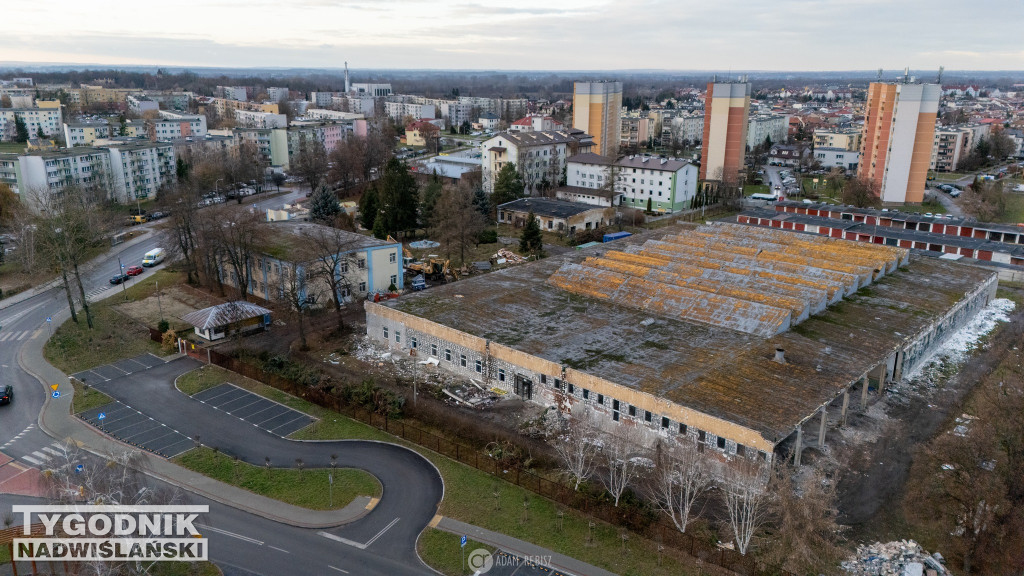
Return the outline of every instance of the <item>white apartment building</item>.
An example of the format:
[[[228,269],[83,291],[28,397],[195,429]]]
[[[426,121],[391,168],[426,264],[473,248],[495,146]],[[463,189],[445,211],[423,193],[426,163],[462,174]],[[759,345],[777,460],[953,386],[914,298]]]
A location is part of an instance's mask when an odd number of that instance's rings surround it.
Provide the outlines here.
[[[44,136],[49,137],[63,133],[63,124],[61,108],[13,108],[9,109],[0,109],[0,141],[13,141],[16,136],[16,119],[19,118],[25,123],[29,137],[35,137],[41,129]]]
[[[306,109],[305,118],[308,120],[349,121],[366,118],[362,113],[344,112],[327,109],[314,108]]]
[[[128,94],[125,99],[129,109],[136,114],[142,114],[146,112],[154,112],[159,110],[159,106],[157,102],[144,94]]]
[[[986,138],[990,135],[990,126],[986,124],[973,124],[964,126],[944,127],[936,127],[931,156],[930,169],[939,171],[952,172],[957,170],[961,161],[969,155],[979,139]]]
[[[858,151],[851,151],[844,148],[815,147],[814,152],[814,159],[818,161],[825,170],[835,167],[839,167],[845,170],[855,170],[859,162],[860,155]]]
[[[87,186],[95,184],[108,188],[110,198],[120,202],[130,202],[135,200],[155,196],[160,187],[176,179],[174,146],[167,144],[132,143],[114,146],[94,147],[78,147],[54,151],[0,155],[0,180],[10,185],[15,192],[24,195],[44,192],[55,193],[71,185]]]
[[[841,148],[850,151],[859,151],[862,139],[862,133],[861,129],[847,128],[820,129],[814,129],[813,136],[813,143],[816,148],[820,147],[825,148]]]
[[[312,105],[317,108],[326,107],[332,105],[332,98],[347,96],[345,92],[335,91],[337,92],[318,91],[316,92],[311,92],[309,96],[309,100]]]
[[[160,111],[160,118],[147,121],[147,126],[150,133],[150,138],[154,140],[168,140],[182,138],[202,138],[208,133],[205,115],[196,115],[167,111]]]
[[[216,91],[223,94],[222,98],[244,102],[248,101],[248,92],[246,87],[242,86],[218,86]]]
[[[680,143],[686,141],[692,144],[701,142],[703,138],[704,122],[704,117],[703,113],[693,113],[695,114],[681,115],[673,118],[671,122],[671,131],[673,141]]]
[[[697,191],[699,168],[685,160],[638,155],[623,156],[614,161],[596,154],[587,154],[574,155],[567,160],[566,179],[569,187],[613,190],[616,194],[613,204],[646,210],[649,200],[652,211],[669,213],[690,208]]]
[[[413,120],[436,119],[436,110],[433,104],[426,104],[403,102],[385,102],[385,113],[395,121],[402,121],[410,116]]]
[[[516,132],[542,131],[559,130],[564,127],[562,123],[555,120],[549,116],[536,114],[532,114],[519,119],[510,124],[509,131]]]
[[[787,141],[788,137],[789,119],[789,115],[758,115],[752,116],[748,119],[748,128],[747,147],[751,149],[765,142],[766,138],[769,138],[773,144],[783,143]]]
[[[278,114],[266,112],[236,109],[233,113],[237,124],[244,127],[261,128],[282,128],[287,126],[287,116],[283,114]]]
[[[268,98],[271,102],[279,102],[283,100],[287,100],[289,96],[289,89],[286,87],[268,87],[266,91]]]
[[[481,145],[482,171],[482,180],[484,191],[489,194],[493,192],[494,178],[501,168],[510,162],[514,163],[522,176],[528,194],[536,192],[544,181],[553,187],[560,179],[572,138],[567,131],[541,131],[539,132],[502,132],[484,141]]]

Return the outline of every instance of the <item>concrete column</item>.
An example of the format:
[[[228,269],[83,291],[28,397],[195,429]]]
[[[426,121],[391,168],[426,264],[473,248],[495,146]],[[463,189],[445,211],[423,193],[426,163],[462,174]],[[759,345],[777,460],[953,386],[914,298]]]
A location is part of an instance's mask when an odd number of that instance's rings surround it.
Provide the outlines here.
[[[825,443],[825,439],[827,424],[827,405],[821,407],[821,418],[818,441],[818,447],[823,448]]]
[[[886,387],[887,369],[887,360],[882,362],[878,368],[878,391],[880,395],[884,392]]]
[[[867,374],[862,376],[862,389],[860,402],[860,406],[862,410],[866,409],[868,391],[869,387],[869,379]]]
[[[897,382],[901,379],[902,375],[903,361],[905,358],[905,354],[903,350],[901,350],[896,353],[895,359],[893,377],[893,381]]]
[[[847,424],[847,419],[849,403],[849,390],[844,391],[841,412],[841,425],[844,426]]]
[[[797,435],[795,443],[794,452],[794,466],[798,467],[800,466],[802,446],[802,425],[797,426]]]

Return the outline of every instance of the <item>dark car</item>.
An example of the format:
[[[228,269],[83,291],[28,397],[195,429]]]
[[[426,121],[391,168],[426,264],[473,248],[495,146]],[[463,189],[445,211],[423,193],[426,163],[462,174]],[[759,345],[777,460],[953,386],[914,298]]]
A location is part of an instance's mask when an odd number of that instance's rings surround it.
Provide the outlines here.
[[[2,390],[2,393],[0,393],[0,404],[10,404],[13,400],[13,387],[10,385],[5,385]]]
[[[126,274],[119,274],[110,278],[109,283],[115,285],[121,284],[128,280],[129,276]]]
[[[143,267],[135,265],[137,266],[131,266],[127,268],[125,274],[130,277],[135,276],[141,275],[144,271]]]

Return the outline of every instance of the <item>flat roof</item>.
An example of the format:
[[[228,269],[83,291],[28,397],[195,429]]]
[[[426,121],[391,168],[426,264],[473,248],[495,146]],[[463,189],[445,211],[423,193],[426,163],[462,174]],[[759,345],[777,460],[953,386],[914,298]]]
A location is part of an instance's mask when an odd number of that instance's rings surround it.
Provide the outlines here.
[[[308,241],[303,238],[303,234],[314,233],[319,229],[333,234],[337,233],[344,239],[346,251],[353,251],[380,246],[397,245],[371,236],[343,230],[336,229],[312,222],[290,220],[261,223],[263,239],[267,247],[262,251],[275,258],[290,261],[304,261],[311,259],[300,255],[301,251],[308,247]]]
[[[544,216],[558,218],[568,218],[592,210],[602,210],[606,208],[595,205],[547,198],[532,197],[528,198],[522,198],[499,205],[498,210],[509,210],[527,213],[532,212],[537,216]]]
[[[980,283],[992,278],[993,272],[948,261],[912,256],[907,264],[785,332],[767,337],[685,320],[602,299],[575,294],[547,282],[563,265],[581,265],[586,259],[607,255],[607,246],[601,245],[449,284],[387,302],[387,306],[445,325],[670,401],[757,431],[771,444],[782,441],[800,424],[912,337],[921,332]],[[626,252],[641,250],[646,241],[693,234],[696,226],[678,225],[616,241],[616,249]],[[786,349],[786,365],[773,362],[776,347]]]

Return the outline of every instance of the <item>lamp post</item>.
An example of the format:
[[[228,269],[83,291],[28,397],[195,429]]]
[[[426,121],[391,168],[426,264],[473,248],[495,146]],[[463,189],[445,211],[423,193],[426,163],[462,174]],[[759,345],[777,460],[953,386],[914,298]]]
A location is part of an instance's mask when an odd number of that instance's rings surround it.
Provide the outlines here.
[[[127,279],[122,278],[121,283],[126,302],[127,298],[126,287]],[[122,264],[120,256],[118,256],[119,269],[119,273],[122,277],[124,274],[124,265]]]

